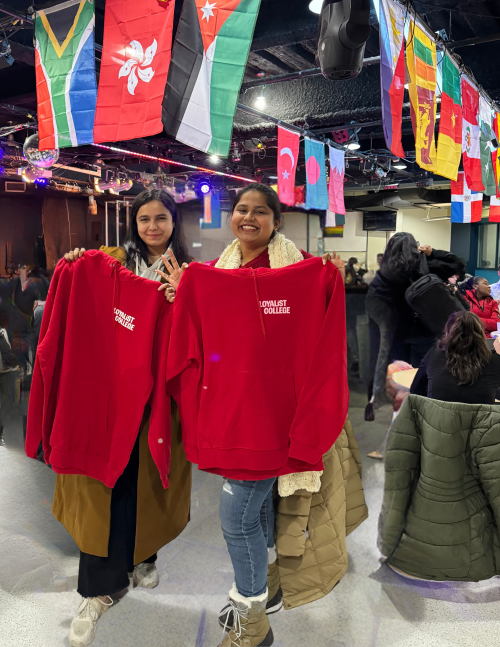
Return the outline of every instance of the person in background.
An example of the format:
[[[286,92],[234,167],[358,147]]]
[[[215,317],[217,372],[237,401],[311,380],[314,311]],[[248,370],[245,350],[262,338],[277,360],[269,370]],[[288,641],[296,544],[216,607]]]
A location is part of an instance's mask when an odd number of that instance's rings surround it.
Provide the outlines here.
[[[345,281],[346,285],[355,286],[358,282],[358,273],[356,267],[358,263],[358,259],[354,257],[350,257],[345,267],[345,271],[346,277]]]
[[[189,520],[191,485],[191,464],[187,461],[182,444],[178,408],[172,399],[171,428],[171,463],[168,489],[164,489],[148,443],[151,408],[146,405],[134,447],[127,466],[112,489],[92,478],[76,474],[57,474],[53,508],[54,515],[69,531],[80,549],[78,592],[83,599],[70,627],[68,643],[74,647],[85,647],[93,641],[100,616],[113,605],[113,596],[129,586],[129,572],[136,587],[155,588],[159,583],[159,574],[155,564],[158,550],[180,534]],[[164,190],[144,190],[132,204],[129,230],[123,247],[101,247],[101,251],[116,259],[137,276],[162,282],[155,270],[163,267],[162,254],[168,253],[177,257],[182,264],[191,261],[174,200]],[[64,256],[67,261],[76,263],[86,250],[75,249]],[[116,362],[126,362],[128,357],[117,357]]]
[[[457,402],[469,404],[495,404],[496,391],[500,386],[500,339],[495,339],[493,352],[489,351],[482,322],[476,314],[462,311],[450,315],[442,338],[429,352],[424,358],[411,386],[410,393],[448,402]]]
[[[411,362],[412,345],[419,356],[418,365],[433,342],[433,338],[425,334],[414,321],[414,316],[405,299],[405,293],[412,282],[420,277],[421,252],[426,255],[430,272],[436,274],[444,281],[456,273],[460,276],[465,272],[465,264],[462,259],[448,252],[432,249],[430,245],[420,246],[411,233],[399,232],[392,236],[387,245],[381,265],[374,279],[370,285],[366,299],[366,312],[369,318],[370,352],[370,374],[373,378],[368,386],[368,402],[365,411],[365,420],[374,421],[374,410],[387,402],[386,389],[387,368],[393,359],[397,359]]]
[[[376,259],[377,257],[377,264],[380,269],[382,262],[384,255],[383,253],[378,253]]]
[[[477,275],[467,282],[467,288],[464,295],[470,305],[470,310],[479,317],[485,330],[486,338],[491,338],[491,332],[496,331],[500,318],[498,302],[491,297],[491,289],[486,279]]]
[[[500,279],[499,281],[490,285],[492,298],[499,302],[500,298]],[[498,267],[498,275],[500,278],[500,264]]]

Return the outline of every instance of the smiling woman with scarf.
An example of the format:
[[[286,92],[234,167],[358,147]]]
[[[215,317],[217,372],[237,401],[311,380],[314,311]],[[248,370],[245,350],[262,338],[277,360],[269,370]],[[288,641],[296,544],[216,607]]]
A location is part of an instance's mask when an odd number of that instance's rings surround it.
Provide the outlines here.
[[[148,445],[150,407],[146,406],[134,448],[128,464],[113,489],[89,477],[78,475],[57,475],[53,509],[54,514],[70,533],[81,550],[78,583],[78,591],[84,598],[70,628],[69,641],[73,647],[85,647],[91,643],[96,633],[98,619],[113,603],[112,595],[129,586],[129,572],[133,574],[133,585],[151,589],[159,584],[159,576],[155,564],[157,551],[180,534],[187,524],[189,516],[191,487],[191,464],[187,462],[182,444],[178,408],[172,400],[171,439],[172,456],[168,490],[164,489]],[[131,212],[131,225],[123,247],[100,247],[102,251],[116,259],[137,275],[161,283],[161,278],[155,270],[165,268],[161,257],[167,251],[185,264],[190,261],[175,203],[167,193],[159,190],[148,190],[141,193],[134,201]],[[85,250],[76,249],[64,256],[67,261],[75,261],[83,255]]]
[[[220,500],[220,515],[222,528],[234,569],[235,582],[229,595],[229,603],[221,612],[218,622],[229,631],[220,647],[267,647],[273,643],[273,636],[267,615],[279,610],[283,604],[276,550],[274,546],[274,532],[273,487],[277,478],[269,478],[264,480],[252,481],[225,479]],[[282,219],[279,198],[275,191],[265,185],[253,184],[240,191],[235,197],[229,215],[231,229],[236,238],[211,265],[223,269],[254,268],[282,268],[312,257],[278,232]],[[307,472],[279,477],[278,491],[281,496],[293,498],[295,492],[302,492],[302,498],[307,498],[308,494],[322,490],[322,472]],[[315,580],[316,573],[307,577],[301,572],[302,560],[296,559],[296,583],[303,576],[302,592],[310,586],[316,590],[307,601],[305,594],[302,603],[325,595],[340,578],[326,577]],[[172,302],[175,298],[175,291],[182,277],[183,269],[177,262],[174,267],[164,258],[167,272],[161,275],[171,284],[165,286],[167,299]],[[323,263],[333,262],[340,271],[345,281],[344,264],[334,253],[323,255]],[[335,544],[336,537],[331,537],[331,545]],[[324,465],[332,463],[328,457]],[[328,483],[333,476],[328,474]],[[296,606],[297,602],[286,607]]]

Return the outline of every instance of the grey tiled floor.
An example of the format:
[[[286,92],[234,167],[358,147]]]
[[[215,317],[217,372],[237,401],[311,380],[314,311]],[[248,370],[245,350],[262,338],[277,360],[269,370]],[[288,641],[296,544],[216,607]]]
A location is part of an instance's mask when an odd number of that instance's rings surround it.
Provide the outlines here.
[[[383,464],[364,458],[364,485],[371,516],[348,540],[350,559],[349,571],[332,593],[322,600],[292,611],[283,611],[271,618],[277,647],[444,647],[495,646],[499,643],[500,620],[500,579],[476,584],[417,584],[404,580],[380,565],[376,544],[376,531],[383,486]],[[26,458],[22,451],[21,413],[19,408],[14,410],[6,429],[6,445],[0,447],[0,647],[68,647],[67,632],[80,598],[75,591],[78,562],[76,546],[61,526],[53,519],[50,509],[55,477],[46,466]],[[216,617],[232,582],[232,569],[219,527],[218,506],[221,481],[218,477],[194,471],[192,521],[182,536],[159,553],[160,586],[153,591],[131,590],[100,621],[94,647],[217,647],[221,637]],[[380,446],[390,419],[390,410],[379,411],[376,423],[363,423],[363,396],[352,393],[350,416],[363,454]]]

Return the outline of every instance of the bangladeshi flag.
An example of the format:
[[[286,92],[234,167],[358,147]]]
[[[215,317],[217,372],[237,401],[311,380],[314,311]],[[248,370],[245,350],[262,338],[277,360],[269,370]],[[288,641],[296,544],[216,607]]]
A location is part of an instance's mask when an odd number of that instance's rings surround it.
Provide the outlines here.
[[[94,142],[110,142],[140,138],[159,133],[163,128],[161,120],[162,101],[171,57],[172,35],[175,0],[162,1],[152,0],[106,0],[103,48],[94,129]]]
[[[462,153],[462,118],[460,72],[446,53],[442,62],[442,88],[440,122],[437,151],[437,160],[435,173],[450,179],[456,181]]]
[[[468,82],[466,78],[462,78],[462,87],[463,139],[462,145],[463,161],[463,166],[468,187],[473,191],[484,192],[484,187],[482,180],[482,175],[480,149],[480,128],[478,119],[479,109],[479,92]]]
[[[172,60],[164,95],[162,119],[166,132],[180,141],[199,150],[212,154],[227,156],[230,149],[234,116],[261,0],[185,0],[173,49]]]

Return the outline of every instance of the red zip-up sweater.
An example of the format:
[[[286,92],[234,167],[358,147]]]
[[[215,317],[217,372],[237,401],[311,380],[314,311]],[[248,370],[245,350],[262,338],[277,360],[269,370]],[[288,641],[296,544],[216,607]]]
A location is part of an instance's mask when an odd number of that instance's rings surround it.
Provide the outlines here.
[[[172,308],[158,289],[158,283],[137,277],[103,252],[91,250],[75,263],[60,261],[56,268],[45,307],[30,397],[25,450],[28,456],[35,458],[39,444],[42,439],[46,462],[59,474],[82,474],[101,481],[112,488],[128,463],[147,402],[151,405],[149,445],[163,483],[167,488],[170,459],[170,398],[166,391],[165,374]]]
[[[491,338],[491,332],[496,331],[497,329],[497,325],[500,321],[500,316],[498,304],[496,300],[489,296],[479,301],[475,294],[475,289],[470,289],[465,292],[465,297],[470,304],[472,312],[480,318],[485,330],[485,334],[487,338]]]
[[[322,469],[322,456],[333,444],[341,432],[347,415],[348,397],[346,361],[346,337],[344,285],[339,271],[330,263],[315,258],[281,269],[248,269],[226,270],[193,263],[186,272],[176,295],[167,370],[168,387],[178,402],[181,416],[184,446],[189,460],[204,470],[241,480],[258,480],[298,471]]]

